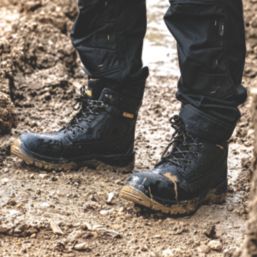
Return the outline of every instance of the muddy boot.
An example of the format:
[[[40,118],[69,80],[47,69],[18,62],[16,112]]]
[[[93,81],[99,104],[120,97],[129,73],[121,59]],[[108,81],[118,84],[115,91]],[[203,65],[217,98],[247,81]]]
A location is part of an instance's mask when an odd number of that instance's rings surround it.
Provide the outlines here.
[[[77,100],[79,104],[79,111],[69,123],[69,124],[57,132],[37,134],[35,133],[26,133],[21,135],[14,143],[11,149],[12,153],[24,160],[27,164],[31,164],[41,168],[59,170],[76,168],[82,166],[96,167],[101,163],[107,164],[121,168],[122,171],[126,172],[133,170],[134,160],[134,138],[136,121],[139,104],[137,100],[128,97],[124,97],[115,91],[109,88],[102,89],[94,84],[93,89],[86,94],[84,89],[80,96]]]
[[[153,170],[146,172],[135,173],[129,178],[128,183],[121,191],[120,196],[139,205],[168,214],[175,215],[188,215],[194,213],[200,205],[210,202],[215,203],[220,203],[224,202],[227,189],[227,166],[228,144],[225,142],[221,144],[216,144],[196,138],[189,134],[186,130],[184,124],[179,116],[174,116],[171,120],[172,127],[176,130],[171,141],[163,155],[161,161],[157,164]]]

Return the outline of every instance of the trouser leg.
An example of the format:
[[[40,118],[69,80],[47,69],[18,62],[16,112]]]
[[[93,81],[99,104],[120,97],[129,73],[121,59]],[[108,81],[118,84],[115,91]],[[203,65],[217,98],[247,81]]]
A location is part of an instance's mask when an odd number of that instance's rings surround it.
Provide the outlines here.
[[[188,130],[193,134],[197,136],[218,142],[228,140],[231,135],[240,116],[238,105],[244,102],[246,98],[246,91],[241,85],[244,66],[245,54],[245,41],[242,0],[170,0],[170,7],[165,16],[165,21],[169,29],[177,41],[179,62],[181,73],[181,78],[179,79],[177,97],[182,103],[180,116],[184,121]]]
[[[124,90],[129,93],[142,97],[143,93],[143,83],[148,75],[148,68],[142,68],[142,51],[143,41],[146,30],[146,5],[145,0],[78,0],[79,10],[79,14],[74,26],[72,34],[73,43],[79,54],[86,71],[90,78],[99,79],[114,85],[119,90]]]

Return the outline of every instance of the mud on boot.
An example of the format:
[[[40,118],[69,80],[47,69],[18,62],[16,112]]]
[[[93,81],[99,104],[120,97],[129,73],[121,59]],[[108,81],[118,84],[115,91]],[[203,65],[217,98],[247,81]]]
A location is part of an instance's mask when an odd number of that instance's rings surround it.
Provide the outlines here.
[[[175,129],[171,142],[166,149],[159,163],[152,170],[144,172],[136,172],[129,177],[127,185],[123,187],[120,193],[121,198],[131,201],[136,204],[158,211],[175,216],[180,215],[188,215],[192,214],[202,205],[208,203],[221,203],[225,201],[225,196],[227,189],[227,165],[228,145],[225,141],[223,144],[216,144],[199,139],[192,136],[186,131],[183,123],[179,116],[174,116],[171,120],[172,127]]]
[[[63,128],[57,132],[47,133],[24,133],[14,142],[11,148],[12,153],[20,158],[28,164],[34,165],[40,168],[49,169],[60,170],[76,168],[83,166],[95,167],[101,164],[106,164],[117,168],[123,172],[128,172],[132,170],[134,166],[134,138],[137,115],[140,103],[132,98],[122,96],[115,91],[109,88],[100,88],[94,85],[92,90],[86,94],[84,87],[81,92],[81,96],[76,99],[79,104],[79,110],[73,119]]]

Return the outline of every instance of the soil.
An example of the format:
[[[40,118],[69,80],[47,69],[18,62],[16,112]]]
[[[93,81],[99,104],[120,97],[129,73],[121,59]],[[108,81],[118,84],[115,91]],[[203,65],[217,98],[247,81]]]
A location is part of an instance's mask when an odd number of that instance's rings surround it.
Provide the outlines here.
[[[118,173],[111,168],[99,167],[93,170],[86,168],[64,172],[47,172],[24,165],[17,159],[9,154],[11,140],[26,130],[41,131],[51,131],[59,128],[68,121],[74,113],[74,99],[81,85],[86,84],[86,79],[75,51],[70,43],[69,34],[76,15],[76,1],[70,0],[0,0],[0,50],[1,58],[0,81],[0,133],[4,135],[0,136],[0,256],[56,257],[89,256],[119,257],[124,256],[151,257],[216,256],[239,256],[242,252],[241,248],[245,237],[248,212],[248,200],[252,170],[253,138],[254,130],[250,113],[251,97],[241,109],[243,115],[231,140],[229,159],[229,189],[226,204],[201,207],[194,216],[174,219],[163,215],[139,210],[129,203],[119,199],[118,194],[128,175]],[[139,171],[151,168],[159,159],[172,134],[169,119],[180,107],[175,98],[176,84],[179,74],[176,57],[176,44],[165,27],[161,19],[167,7],[167,1],[158,1],[158,4],[149,3],[149,26],[145,46],[144,59],[151,69],[137,128],[136,143],[137,158],[136,167]],[[253,53],[250,44],[244,84],[250,88],[255,75]],[[248,22],[252,17],[253,7],[247,1],[246,5]],[[253,34],[251,24],[247,23],[248,35]]]
[[[252,99],[252,105],[251,109],[254,131],[254,148],[253,169],[254,171],[251,186],[251,190],[249,204],[249,217],[246,234],[243,251],[242,252],[242,257],[253,256],[257,256],[257,172],[256,174],[257,166],[257,93],[256,89],[257,77],[257,39],[257,2],[250,1],[245,5],[246,13],[245,11],[246,16],[248,33],[248,54],[246,74],[248,81],[249,86]]]

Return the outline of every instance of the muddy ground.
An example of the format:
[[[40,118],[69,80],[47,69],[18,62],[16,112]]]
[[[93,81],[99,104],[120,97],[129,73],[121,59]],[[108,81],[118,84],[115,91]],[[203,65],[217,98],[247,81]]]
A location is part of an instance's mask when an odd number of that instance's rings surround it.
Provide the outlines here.
[[[257,168],[257,93],[256,89],[257,79],[257,3],[253,1],[249,2],[246,6],[246,16],[248,32],[248,54],[246,74],[248,75],[249,83],[252,99],[252,105],[251,110],[254,128],[254,148],[253,171],[254,169],[253,178],[251,184],[251,190],[249,204],[249,217],[246,234],[242,255],[243,257],[252,256],[257,256],[257,172],[256,174]]]
[[[239,256],[246,238],[250,181],[252,173],[253,129],[250,111],[251,99],[241,108],[243,115],[231,140],[229,163],[229,191],[226,202],[222,205],[203,206],[194,216],[176,219],[156,214],[141,212],[132,205],[119,199],[118,194],[121,187],[125,182],[127,175],[118,173],[111,168],[107,169],[100,167],[94,171],[86,168],[59,173],[55,172],[49,173],[23,165],[19,160],[9,155],[9,147],[11,140],[24,131],[30,130],[37,131],[56,130],[69,120],[73,113],[73,100],[80,86],[86,83],[78,58],[70,42],[69,33],[76,14],[76,1],[46,0],[0,0],[0,56],[1,60],[0,79],[0,134],[6,134],[0,137],[0,256],[58,257],[87,256],[119,257],[124,256],[148,257],[219,256]],[[178,111],[179,105],[175,99],[176,83],[179,73],[177,66],[175,41],[170,36],[161,19],[168,5],[167,1],[161,1],[157,4],[149,2],[149,27],[145,44],[144,61],[150,65],[151,72],[139,118],[136,139],[137,160],[136,165],[138,170],[150,169],[160,157],[172,133],[168,118]],[[251,88],[256,72],[254,68],[256,61],[253,57],[252,45],[248,44],[248,57],[244,84]],[[254,1],[245,3],[247,20],[252,19]],[[248,36],[252,33],[253,22],[247,22]],[[6,135],[15,124],[18,126]]]

